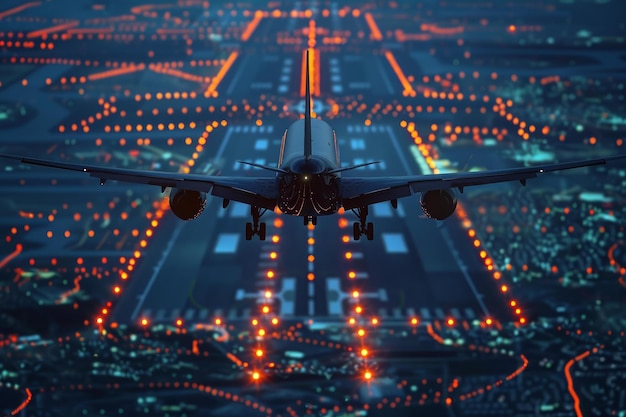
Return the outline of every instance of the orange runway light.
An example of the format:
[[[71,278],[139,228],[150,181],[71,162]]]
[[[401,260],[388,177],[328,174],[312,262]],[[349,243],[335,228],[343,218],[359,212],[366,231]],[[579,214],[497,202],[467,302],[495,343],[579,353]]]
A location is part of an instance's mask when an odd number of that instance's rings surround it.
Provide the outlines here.
[[[369,353],[367,349],[366,348],[362,348],[360,354],[361,352],[361,356],[366,357]]]
[[[453,318],[449,318],[447,321],[448,326],[453,326],[455,324],[455,320]]]
[[[140,320],[142,321],[140,322],[142,326],[146,327],[149,324],[148,319],[144,318]]]
[[[258,381],[260,378],[260,373],[258,371],[254,371],[252,374],[252,379],[256,381]]]
[[[256,356],[258,357],[262,357],[264,353],[262,349],[257,349],[255,353]]]
[[[364,379],[370,381],[373,376],[372,372],[370,371],[366,371],[364,374]]]
[[[412,325],[416,325],[419,324],[419,320],[418,319],[414,317],[414,318],[411,319],[411,323]]]
[[[176,326],[180,326],[178,327],[182,326],[183,322],[182,319],[177,319],[175,323],[176,323]]]

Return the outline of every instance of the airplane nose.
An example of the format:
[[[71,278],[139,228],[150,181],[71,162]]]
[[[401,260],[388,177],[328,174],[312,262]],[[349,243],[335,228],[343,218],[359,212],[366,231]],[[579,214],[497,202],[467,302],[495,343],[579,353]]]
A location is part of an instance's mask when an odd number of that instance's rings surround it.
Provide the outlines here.
[[[321,174],[324,170],[324,164],[320,161],[313,158],[307,160],[303,158],[295,161],[290,165],[290,171],[295,174]]]

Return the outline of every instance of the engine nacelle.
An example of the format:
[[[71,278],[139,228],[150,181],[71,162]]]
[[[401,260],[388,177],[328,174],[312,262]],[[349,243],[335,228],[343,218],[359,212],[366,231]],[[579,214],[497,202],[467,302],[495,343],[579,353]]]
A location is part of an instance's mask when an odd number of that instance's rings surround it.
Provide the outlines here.
[[[451,189],[444,189],[440,190],[433,190],[422,193],[420,200],[421,207],[426,216],[432,219],[443,220],[451,216],[455,211],[457,204],[457,200],[455,192]]]
[[[170,207],[173,213],[179,218],[183,220],[189,220],[194,219],[202,213],[206,205],[206,193],[192,190],[176,190],[174,188],[170,194]]]

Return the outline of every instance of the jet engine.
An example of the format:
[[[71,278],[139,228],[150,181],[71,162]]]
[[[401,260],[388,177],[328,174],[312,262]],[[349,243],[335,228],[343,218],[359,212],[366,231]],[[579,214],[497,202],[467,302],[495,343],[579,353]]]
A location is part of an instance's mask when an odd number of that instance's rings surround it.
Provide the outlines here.
[[[455,193],[452,189],[445,189],[441,190],[433,190],[422,193],[420,200],[421,207],[426,216],[432,219],[443,220],[451,216],[454,212],[457,205],[457,201]]]
[[[183,220],[189,220],[194,219],[202,213],[206,204],[206,193],[192,190],[176,190],[174,188],[170,194],[170,207],[173,213],[179,218]]]

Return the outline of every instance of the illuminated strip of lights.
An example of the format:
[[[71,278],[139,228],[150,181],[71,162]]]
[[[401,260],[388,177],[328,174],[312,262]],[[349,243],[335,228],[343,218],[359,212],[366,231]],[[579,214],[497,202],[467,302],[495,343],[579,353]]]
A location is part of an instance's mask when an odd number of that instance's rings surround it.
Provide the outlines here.
[[[527,358],[522,354],[520,356],[523,361],[523,364],[517,369],[506,377],[506,380],[509,381],[520,375],[527,367],[529,362]]]
[[[262,11],[259,10],[255,12],[254,17],[248,24],[241,36],[241,41],[245,42],[249,40],[252,34],[259,24],[262,19],[264,15]]]
[[[383,39],[382,34],[375,21],[371,13],[368,12],[364,14],[364,17],[370,29],[371,33],[371,37],[373,40],[380,41]]]
[[[10,261],[16,257],[22,252],[23,248],[22,244],[17,243],[15,250],[0,261],[0,268],[2,268],[6,266]]]
[[[385,56],[395,73],[399,80],[403,86],[404,90],[402,91],[403,96],[409,96],[414,97],[416,96],[416,92],[413,88],[399,65],[396,60],[392,52],[388,50],[385,52]]]
[[[47,35],[51,33],[57,32],[71,28],[76,27],[79,23],[79,21],[71,21],[73,22],[58,25],[34,31],[27,34],[27,38],[32,38],[41,37]]]
[[[113,27],[109,27],[107,28],[83,28],[69,29],[66,33],[70,35],[75,34],[106,34],[115,32]]]
[[[409,41],[426,41],[431,39],[433,37],[429,34],[425,33],[405,33],[403,30],[399,29],[395,31],[396,40],[400,42]]]
[[[91,81],[118,76],[135,72],[140,71],[145,69],[145,64],[140,64],[138,65],[131,65],[126,67],[118,68],[94,74],[90,74],[87,78]]]
[[[38,6],[42,4],[42,2],[37,1],[35,2],[30,2],[7,10],[1,13],[0,14],[0,19],[2,19],[13,14],[19,13],[20,12],[26,9]]]
[[[428,323],[426,327],[427,327],[427,331],[430,336],[438,343],[443,345],[444,343],[444,341],[442,337],[436,333],[433,329],[432,324]]]
[[[306,80],[306,50],[302,53],[301,75],[300,96],[303,97],[305,96]]]
[[[429,32],[433,34],[440,35],[451,35],[463,33],[465,27],[461,26],[446,28],[441,28],[435,24],[422,24],[421,27],[422,31]]]
[[[16,415],[22,411],[30,402],[32,398],[32,394],[29,388],[26,388],[25,391],[27,395],[27,397],[18,407],[14,409],[11,413],[12,416]]]
[[[166,68],[156,65],[149,65],[149,70],[158,73],[172,76],[180,78],[189,81],[193,82],[202,83],[209,82],[209,77],[205,77],[198,75],[188,73],[178,70],[170,68]]]
[[[228,359],[229,359],[238,366],[241,367],[243,363],[240,359],[230,352],[227,352],[226,355]]]
[[[321,70],[318,64],[320,62],[319,58],[320,52],[311,47],[304,51],[303,50],[300,91],[300,96],[304,98],[306,91],[306,55],[309,50],[309,78],[311,93],[312,96],[320,96],[320,74]]]
[[[313,94],[319,96],[321,93],[320,84],[321,74],[320,64],[319,66],[320,60],[320,50],[314,50],[313,53],[314,58],[313,63],[312,71],[313,77],[312,84],[313,82]]]
[[[238,56],[238,51],[233,51],[228,58],[217,74],[212,80],[211,83],[203,95],[207,98],[212,97],[217,97],[217,93],[216,90],[220,83],[227,73],[231,67]]]
[[[172,35],[183,34],[193,34],[194,30],[192,29],[178,28],[161,28],[156,30],[157,34],[161,35],[174,34]]]
[[[590,355],[592,351],[588,350],[571,359],[567,362],[564,368],[564,372],[567,382],[568,390],[571,396],[574,401],[574,409],[577,417],[582,417],[582,412],[580,408],[580,399],[576,392],[574,388],[573,381],[570,372],[570,370],[574,363],[578,362],[584,359]],[[597,352],[599,348],[593,348],[593,353]]]

